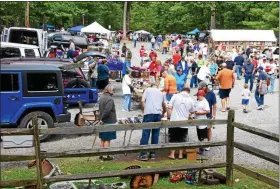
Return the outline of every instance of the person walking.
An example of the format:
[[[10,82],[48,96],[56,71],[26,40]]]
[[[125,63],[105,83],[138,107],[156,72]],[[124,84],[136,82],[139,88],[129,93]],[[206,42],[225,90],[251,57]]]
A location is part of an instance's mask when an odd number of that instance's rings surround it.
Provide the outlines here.
[[[136,32],[133,37],[133,44],[134,48],[136,48],[137,38]]]
[[[122,90],[124,98],[123,106],[122,111],[126,112],[128,111],[132,111],[133,109],[131,107],[131,95],[133,91],[133,88],[131,80],[131,72],[129,72],[123,77],[122,84]]]
[[[107,60],[106,59],[102,59],[104,60],[101,60],[101,64],[98,65],[98,69],[97,70],[98,74],[97,81],[97,86],[101,93],[105,87],[109,84],[109,69],[107,65],[105,64],[107,64]]]
[[[156,43],[155,37],[152,37],[151,40],[151,49],[155,49],[155,41]]]
[[[245,84],[248,84],[249,79],[250,81],[250,91],[252,92],[254,82],[255,74],[254,76],[255,70],[255,66],[253,65],[251,60],[249,59],[248,59],[246,64],[244,64],[242,71],[245,77]]]
[[[274,60],[273,62],[273,59],[270,59],[270,71],[267,72],[269,73],[267,73],[270,79],[270,84],[268,89],[268,93],[273,94],[274,92],[275,76],[277,73],[277,66]]]
[[[255,99],[257,103],[257,110],[263,110],[264,108],[264,95],[267,94],[267,80],[268,76],[267,75],[264,71],[264,68],[261,66],[260,65],[257,69],[259,73],[259,74],[256,87],[255,94]]]
[[[198,84],[199,83],[206,80],[208,76],[209,80],[210,78],[211,74],[210,76],[209,62],[207,61],[205,61],[205,63],[199,70],[197,76],[198,80]]]
[[[144,113],[143,121],[144,123],[149,122],[160,122],[162,117],[163,117],[166,112],[166,104],[164,100],[164,97],[160,90],[158,89],[156,84],[152,84],[151,87],[150,87],[145,90],[141,100],[143,115]],[[160,130],[159,128],[155,129],[143,129],[142,132],[142,136],[140,141],[140,145],[148,145],[151,132],[152,132],[151,140],[151,144],[158,144],[159,140]],[[148,153],[144,152],[143,152],[139,155],[138,159],[142,161],[146,161],[149,160]],[[155,159],[155,152],[153,151],[154,152],[150,152],[150,157],[151,159]]]
[[[205,94],[205,99],[206,99],[209,105],[210,111],[210,113],[206,115],[207,119],[216,119],[217,106],[217,102],[215,93],[212,91],[208,89],[208,87],[207,83],[203,82],[202,81],[199,85],[199,90],[203,90],[204,91],[206,95]],[[208,125],[208,133],[207,137],[208,141],[211,141],[212,139],[212,125]],[[204,149],[206,150],[204,151],[209,151],[210,149],[210,147],[208,147]]]
[[[186,82],[186,74],[184,73],[183,72],[182,68],[178,66],[177,69],[177,71],[174,76],[176,80],[177,87],[177,91],[178,91],[180,92],[183,88]]]
[[[93,60],[91,56],[91,60],[89,62],[89,72],[91,80],[91,84],[92,88],[96,88],[96,86],[98,75],[98,58],[96,57],[93,58]]]
[[[167,117],[172,121],[188,120],[189,116],[194,113],[195,109],[195,102],[190,96],[190,88],[186,87],[182,89],[180,93],[174,95],[171,99],[168,105]],[[169,142],[172,143],[177,143],[188,142],[188,127],[178,127],[174,128],[169,128],[168,130]],[[175,158],[175,150],[170,150],[170,152],[168,158],[174,160]],[[179,159],[183,159],[183,150],[179,150],[178,160]]]
[[[154,56],[157,60],[158,55],[157,54],[154,50],[155,49],[151,49],[151,51],[149,55],[149,56],[151,60],[152,60]]]
[[[172,97],[177,91],[177,86],[175,77],[173,75],[169,75],[166,70],[162,72],[162,76],[164,79],[164,90],[166,93],[166,100],[169,101],[170,101]]]
[[[164,40],[162,46],[163,44],[163,49],[162,54],[167,54],[169,43],[167,38]]]
[[[182,56],[180,61],[178,62],[177,67],[183,68],[182,69],[182,70],[186,77],[186,81],[187,79],[189,67],[188,66],[188,62],[186,61],[184,56]]]
[[[192,59],[190,59],[191,65],[191,73],[192,75],[190,83],[190,88],[193,88],[194,85],[196,89],[198,86],[197,75],[198,71],[198,67],[196,62]]]
[[[172,57],[173,61],[173,65],[175,66],[175,70],[176,68],[178,63],[181,59],[181,57],[179,53],[179,49],[178,51],[177,49],[175,55],[174,53]]]
[[[223,63],[222,65],[222,69],[218,74],[216,77],[216,79],[219,83],[220,85],[219,94],[221,99],[222,109],[221,111],[224,112],[228,109],[229,110],[230,97],[229,97],[231,90],[234,86],[235,78],[233,73],[232,70],[228,69],[226,63]]]
[[[248,113],[248,109],[247,108],[249,103],[249,99],[251,95],[251,91],[247,88],[249,87],[248,84],[245,84],[241,94],[242,96],[242,105],[243,111],[244,113]]]
[[[236,56],[234,60],[235,64],[235,68],[237,76],[237,80],[240,80],[241,73],[244,62],[244,58],[241,53],[240,51],[238,54],[238,56]]]
[[[102,125],[106,126],[106,127],[116,123],[117,121],[116,111],[115,106],[114,100],[112,97],[112,96],[114,93],[114,89],[112,85],[110,84],[104,88],[103,93],[100,97],[99,100],[100,123]],[[115,140],[117,138],[116,136],[116,132],[114,131],[110,132],[103,132],[99,133],[99,138],[101,139],[101,143],[100,144],[101,148],[106,148],[110,147],[110,144],[111,140]],[[99,158],[105,161],[108,160],[113,160],[113,157],[109,155],[106,157],[100,156]]]
[[[197,95],[197,101],[195,107],[195,119],[207,119],[207,117],[206,115],[210,113],[210,109],[209,104],[205,97],[206,95],[204,91],[202,90],[198,90]],[[208,132],[207,125],[201,125],[197,126],[197,133],[198,139],[199,141],[203,141],[203,140],[208,138]],[[202,156],[204,153],[205,149],[203,148],[199,148],[199,152]]]

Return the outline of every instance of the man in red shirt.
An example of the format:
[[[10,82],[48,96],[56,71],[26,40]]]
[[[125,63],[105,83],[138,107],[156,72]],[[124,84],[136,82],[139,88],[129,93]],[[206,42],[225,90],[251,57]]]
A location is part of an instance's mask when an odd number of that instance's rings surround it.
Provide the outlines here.
[[[150,60],[152,60],[149,67],[150,72],[150,76],[156,77],[157,70],[157,66],[156,57],[152,57],[152,59]]]
[[[173,54],[173,64],[175,67],[175,69],[178,63],[181,59],[181,57],[178,50],[177,49],[175,54]]]
[[[142,45],[140,49],[140,57],[142,58],[143,57],[146,50],[145,49],[143,45]]]
[[[253,61],[252,61],[254,65],[255,70],[258,70],[256,69],[258,66],[258,58],[255,56],[254,55]]]
[[[157,54],[154,50],[155,49],[152,49],[149,55],[149,56],[152,61],[152,57],[156,57],[156,59],[158,55]]]

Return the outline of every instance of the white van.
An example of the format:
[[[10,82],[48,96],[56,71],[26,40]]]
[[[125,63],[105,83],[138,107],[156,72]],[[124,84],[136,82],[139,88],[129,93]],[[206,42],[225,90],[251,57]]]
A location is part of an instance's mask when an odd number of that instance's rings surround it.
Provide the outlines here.
[[[38,46],[41,54],[43,55],[47,49],[47,32],[42,30],[42,29],[31,28],[21,27],[12,27],[8,28],[5,28],[3,31],[3,35],[6,40],[5,42],[15,43],[22,44],[33,45]],[[8,33],[7,31],[8,29]]]
[[[0,59],[7,58],[20,57],[33,58],[37,58],[41,57],[40,50],[39,52],[39,47],[34,45],[30,45],[15,43],[5,42],[1,42],[0,45]]]

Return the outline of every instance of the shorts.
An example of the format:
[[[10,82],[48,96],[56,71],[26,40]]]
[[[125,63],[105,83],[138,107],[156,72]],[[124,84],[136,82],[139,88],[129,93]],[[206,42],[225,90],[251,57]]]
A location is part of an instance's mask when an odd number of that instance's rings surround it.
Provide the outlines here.
[[[203,140],[208,138],[208,128],[207,127],[203,129],[199,129],[197,126],[197,133],[198,139],[199,141],[203,141]]]
[[[242,99],[242,105],[248,105],[249,103],[249,99]]]
[[[109,83],[109,78],[108,78],[104,80],[98,80],[96,84],[97,85],[98,89],[102,89],[103,90]]]
[[[168,133],[169,138],[169,142],[172,143],[187,142],[188,130],[188,128],[169,128]]]
[[[221,99],[228,98],[231,91],[231,89],[219,89],[219,94]]]

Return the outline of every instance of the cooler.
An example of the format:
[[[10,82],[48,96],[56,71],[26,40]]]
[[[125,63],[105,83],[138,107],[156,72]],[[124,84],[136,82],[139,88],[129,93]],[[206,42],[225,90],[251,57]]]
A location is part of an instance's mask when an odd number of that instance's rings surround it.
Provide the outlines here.
[[[32,147],[33,145],[33,136],[31,135],[20,135],[18,136],[3,136],[2,138],[3,140],[2,145],[3,143],[3,148],[15,148],[28,147]]]

